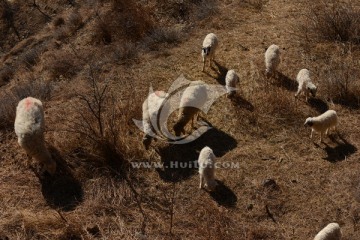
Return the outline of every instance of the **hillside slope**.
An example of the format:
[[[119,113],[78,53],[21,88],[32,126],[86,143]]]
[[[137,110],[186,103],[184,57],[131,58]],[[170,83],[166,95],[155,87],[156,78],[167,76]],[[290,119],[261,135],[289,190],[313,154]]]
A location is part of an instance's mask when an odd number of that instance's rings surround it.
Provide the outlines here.
[[[359,97],[338,101],[331,98],[328,79],[347,75],[358,80],[351,86],[358,87],[360,74],[356,69],[359,63],[359,45],[320,40],[302,31],[312,1],[273,0],[267,1],[197,1],[193,6],[187,1],[179,2],[154,0],[127,4],[123,1],[88,1],[83,4],[71,4],[76,1],[48,1],[39,5],[52,19],[37,22],[38,29],[27,36],[22,29],[17,30],[24,38],[14,43],[14,33],[2,38],[0,86],[0,197],[0,239],[101,239],[299,239],[312,239],[319,230],[330,222],[339,222],[345,239],[357,239],[360,233],[359,144]],[[173,145],[160,141],[153,143],[150,150],[146,152],[141,143],[142,134],[131,119],[141,119],[141,105],[151,87],[166,91],[182,73],[188,80],[202,80],[209,84],[223,84],[227,69],[235,69],[240,77],[239,91],[233,101],[223,96],[216,101],[208,113],[201,115],[213,128],[195,141],[184,145]],[[18,146],[12,127],[17,101],[29,94],[44,101],[47,128],[46,139],[53,156],[61,166],[55,178],[40,176],[25,166],[26,153]],[[186,167],[178,169],[165,168],[173,163],[189,163],[195,160],[203,146],[211,146],[219,162],[239,164],[237,168],[220,168],[215,171],[220,185],[214,194],[198,189],[199,180],[197,169]],[[333,134],[319,145],[318,134],[310,141],[310,129],[303,126],[306,117],[318,115],[329,108],[336,110],[340,118],[339,134]],[[303,99],[296,101],[294,97],[297,88],[295,77],[301,68],[309,68],[319,88],[317,97],[306,103]],[[210,32],[216,33],[220,42],[215,66],[201,73],[200,49],[204,36]],[[98,133],[96,120],[80,97],[93,101],[94,86],[101,88],[107,86],[108,97],[103,112],[104,132]],[[273,42],[281,47],[282,59],[276,79],[266,79],[264,75],[264,51]],[[128,162],[163,162],[164,168],[134,169]],[[38,17],[37,9],[28,12]],[[173,115],[169,122],[170,128],[174,123]],[[104,139],[116,144],[103,144]],[[91,125],[84,124],[84,115]],[[20,26],[20,20],[16,20],[15,25]]]

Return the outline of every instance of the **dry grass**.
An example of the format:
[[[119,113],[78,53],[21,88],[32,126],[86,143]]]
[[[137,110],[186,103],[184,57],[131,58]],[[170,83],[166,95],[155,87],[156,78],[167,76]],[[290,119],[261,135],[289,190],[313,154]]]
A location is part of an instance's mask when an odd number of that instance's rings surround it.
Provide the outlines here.
[[[356,1],[349,1],[333,0],[331,1],[320,1],[319,3],[315,3],[311,0],[308,4],[308,16],[309,21],[305,23],[304,27],[309,31],[309,33],[323,40],[345,42],[349,42],[353,43],[358,44],[360,43],[360,29],[359,25],[360,21],[360,10],[359,6]]]
[[[299,23],[311,8],[307,0],[295,1],[248,1],[240,4],[236,1],[116,1],[110,0],[81,2],[53,0],[46,3],[37,1],[43,11],[51,15],[52,23],[48,27],[43,15],[33,8],[28,9],[20,2],[12,3],[24,11],[15,13],[14,23],[25,40],[16,45],[13,34],[3,35],[4,55],[1,62],[4,75],[0,93],[0,216],[0,239],[240,239],[249,240],[272,239],[311,239],[327,223],[335,221],[341,225],[344,239],[358,240],[360,230],[359,175],[358,150],[359,102],[358,59],[360,52],[352,37],[340,46],[339,39],[325,41],[309,29],[298,34],[309,38],[296,38],[290,30]],[[174,80],[183,73],[188,79],[202,80],[209,84],[223,84],[227,69],[235,69],[240,77],[239,89],[232,100],[222,96],[215,101],[208,113],[200,114],[213,128],[191,144],[171,145],[162,141],[153,142],[149,150],[145,151],[141,143],[142,133],[134,124],[132,119],[141,119],[141,106],[147,95],[150,84],[156,90],[167,90]],[[44,101],[47,131],[45,137],[52,155],[60,165],[57,176],[41,178],[25,166],[26,155],[16,143],[16,135],[12,132],[16,103],[28,94]],[[238,168],[218,168],[215,173],[220,186],[214,193],[198,190],[199,179],[196,168],[188,167],[176,169],[167,168],[173,163],[190,163],[196,160],[203,146],[210,146],[220,162],[238,163]],[[333,133],[320,144],[318,134],[313,140],[309,139],[310,129],[302,126],[306,117],[317,115],[329,108],[337,110],[340,120],[339,135]],[[295,77],[300,68],[309,68],[319,89],[317,97],[305,102],[304,98],[294,99],[296,88]],[[220,43],[215,65],[201,73],[201,42],[209,31],[219,35]],[[264,75],[264,48],[273,43],[286,48],[282,50],[282,60],[275,78],[266,79]],[[144,162],[151,163],[164,163],[164,168],[131,168],[131,162]],[[34,25],[22,26],[20,22],[29,23],[29,18],[34,18]],[[169,121],[170,130],[175,122]]]

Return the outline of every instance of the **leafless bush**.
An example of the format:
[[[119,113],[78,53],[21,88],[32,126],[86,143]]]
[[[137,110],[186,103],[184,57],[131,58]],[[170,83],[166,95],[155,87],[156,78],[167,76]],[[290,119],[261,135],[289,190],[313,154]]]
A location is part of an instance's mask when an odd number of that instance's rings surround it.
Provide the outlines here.
[[[148,31],[152,29],[153,24],[151,14],[151,12],[142,5],[137,3],[136,1],[130,1],[118,0],[116,1],[111,1],[111,5],[108,12],[101,13],[97,13],[97,23],[95,26],[93,33],[93,41],[96,43],[101,43],[108,44],[114,41],[124,40],[137,41],[141,39],[146,35]]]
[[[158,50],[159,46],[160,43],[174,44],[178,43],[184,38],[185,38],[186,34],[181,31],[181,29],[162,27],[164,28],[157,28],[153,30],[152,31],[148,37],[144,39],[143,44],[144,48],[148,48],[151,50]]]
[[[78,11],[79,10],[73,10],[69,15],[67,18],[67,23],[72,30],[75,31],[80,27],[82,26],[83,22],[83,21],[82,17]]]
[[[12,67],[5,65],[0,71],[0,86],[10,81],[10,80],[13,76],[14,75],[14,71]]]
[[[78,93],[78,103],[74,108],[76,114],[74,118],[69,120],[71,124],[67,127],[70,131],[81,135],[83,140],[91,153],[99,157],[113,169],[120,172],[126,168],[129,159],[140,155],[142,151],[138,151],[140,147],[140,143],[134,143],[136,138],[132,137],[133,131],[129,125],[132,116],[136,108],[134,91],[129,91],[129,96],[116,97],[116,93],[112,92],[109,81],[100,82],[98,72],[95,66],[90,66],[87,76],[88,88],[82,93]]]
[[[82,67],[80,63],[74,59],[69,51],[60,50],[56,50],[51,52],[43,54],[42,58],[42,62],[43,70],[47,71],[50,75],[50,76],[53,80],[57,79],[61,76],[69,79],[74,76],[80,71],[81,67]]]
[[[344,56],[337,56],[336,54],[329,56],[329,62],[321,69],[320,76],[324,84],[323,89],[324,87],[326,98],[331,100],[335,103],[343,104],[349,107],[357,108],[360,107],[360,81],[358,77],[360,74],[360,65],[356,58],[352,55],[351,50]]]
[[[201,20],[207,17],[211,14],[214,14],[217,10],[216,5],[216,1],[210,0],[207,1],[203,0],[198,0],[194,1],[188,0],[172,0],[168,1],[164,0],[157,0],[157,6],[159,9],[156,14],[162,15],[166,15],[171,18],[179,22],[197,20]]]
[[[349,42],[360,44],[360,9],[356,6],[352,0],[349,1],[333,0],[330,1],[322,1],[319,3],[312,1],[308,3],[308,12],[307,17],[308,21],[301,23],[303,29],[305,29],[308,33],[313,35],[321,39],[332,41]]]
[[[261,11],[266,3],[269,1],[267,0],[246,0],[245,3],[247,5],[248,5],[258,11]]]
[[[56,28],[57,27],[61,26],[65,24],[65,21],[63,17],[58,17],[53,20],[53,24]]]
[[[36,65],[39,60],[39,58],[40,52],[38,48],[32,48],[27,51],[21,56],[23,62],[27,68],[31,68],[32,66]]]
[[[115,51],[114,52],[114,57],[117,63],[122,64],[126,64],[130,61],[136,57],[139,50],[135,43],[127,42],[123,42],[123,44],[116,47]]]

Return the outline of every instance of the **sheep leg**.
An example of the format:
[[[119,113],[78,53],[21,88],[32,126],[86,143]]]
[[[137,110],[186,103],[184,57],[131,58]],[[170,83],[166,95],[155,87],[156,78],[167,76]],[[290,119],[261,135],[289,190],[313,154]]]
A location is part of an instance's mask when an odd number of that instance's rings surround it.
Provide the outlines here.
[[[31,167],[32,160],[32,156],[28,154],[26,154],[27,156],[26,167],[29,167],[27,168]]]
[[[322,138],[323,132],[320,132],[320,143],[324,142],[322,140]]]
[[[205,69],[205,61],[206,63],[204,56],[203,58],[203,65],[202,69],[203,73]]]
[[[199,188],[202,189],[204,185],[203,178],[203,177],[200,173],[200,183]]]
[[[314,131],[312,128],[310,138],[311,140],[313,136],[313,131]]]

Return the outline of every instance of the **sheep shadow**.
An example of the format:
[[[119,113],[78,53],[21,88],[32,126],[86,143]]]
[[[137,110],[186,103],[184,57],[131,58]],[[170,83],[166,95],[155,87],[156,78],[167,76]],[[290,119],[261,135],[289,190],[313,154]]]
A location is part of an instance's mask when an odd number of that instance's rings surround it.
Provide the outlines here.
[[[251,112],[255,111],[254,110],[254,106],[248,101],[241,96],[236,93],[236,94],[231,97],[230,99],[232,103],[235,107],[242,108],[243,108]]]
[[[297,82],[288,77],[282,73],[278,71],[277,70],[275,78],[276,80],[275,85],[279,87],[281,87],[289,91],[296,92],[298,88],[298,86]]]
[[[169,182],[178,182],[189,178],[198,172],[197,164],[197,160],[200,152],[205,146],[209,146],[217,157],[220,157],[230,150],[235,148],[237,144],[236,140],[229,135],[222,131],[215,128],[211,128],[196,140],[186,144],[170,144],[170,145],[156,150],[160,157],[163,164],[163,169],[157,168],[156,170],[162,180]]]
[[[216,187],[215,191],[209,192],[209,194],[213,199],[215,201],[220,205],[228,208],[232,208],[236,207],[237,197],[233,191],[225,185],[224,184],[223,182],[216,180],[218,184]]]
[[[321,99],[315,98],[309,98],[308,101],[309,105],[313,108],[318,112],[321,114],[327,111],[329,108],[328,104]]]
[[[227,68],[216,61],[214,61],[215,64],[217,68],[216,70],[213,66],[212,68],[216,73],[217,74],[214,78],[214,76],[210,76],[213,77],[219,84],[224,85],[226,84],[225,80],[227,72],[228,72],[228,68]]]
[[[330,135],[329,138],[338,145],[334,146],[336,147],[332,147],[324,143],[326,146],[324,149],[326,152],[328,156],[324,159],[330,162],[334,163],[345,160],[348,157],[356,152],[357,152],[357,148],[353,145],[346,141],[342,136],[338,134],[338,138],[339,137],[341,141],[340,143],[337,139]]]
[[[44,175],[39,176],[39,174],[35,173],[38,177],[41,184],[41,191],[44,198],[48,204],[52,207],[65,211],[69,211],[74,210],[76,206],[80,204],[83,200],[83,191],[81,183],[75,178],[70,169],[67,165],[65,160],[61,156],[59,152],[56,148],[52,146],[47,146],[52,156],[55,160],[57,164],[57,169],[54,177],[47,173],[42,174]]]

